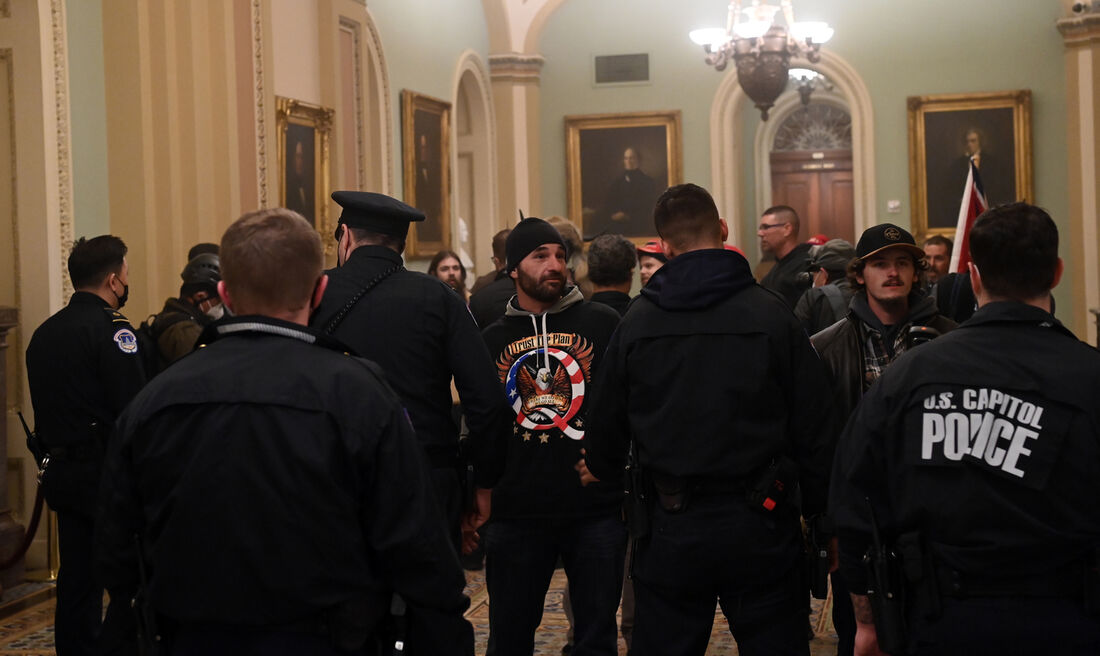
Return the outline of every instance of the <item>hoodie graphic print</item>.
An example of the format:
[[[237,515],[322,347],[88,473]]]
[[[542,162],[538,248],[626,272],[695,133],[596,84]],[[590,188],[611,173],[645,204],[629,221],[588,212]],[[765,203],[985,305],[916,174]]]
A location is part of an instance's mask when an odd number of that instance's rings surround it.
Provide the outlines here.
[[[611,481],[581,486],[575,467],[584,454],[588,401],[606,349],[620,316],[608,307],[585,302],[577,287],[571,288],[545,313],[531,313],[510,302],[504,316],[481,333],[495,362],[509,403],[515,414],[511,438],[508,442],[504,474],[493,490],[493,513],[496,518],[555,518],[593,516],[618,513],[621,503],[621,482]]]
[[[509,400],[516,414],[516,422],[512,431],[525,442],[537,440],[545,445],[557,430],[562,438],[581,440],[584,436],[582,409],[587,387],[590,383],[593,353],[593,345],[582,336],[572,333],[542,333],[514,341],[506,346],[497,361],[498,370]]]

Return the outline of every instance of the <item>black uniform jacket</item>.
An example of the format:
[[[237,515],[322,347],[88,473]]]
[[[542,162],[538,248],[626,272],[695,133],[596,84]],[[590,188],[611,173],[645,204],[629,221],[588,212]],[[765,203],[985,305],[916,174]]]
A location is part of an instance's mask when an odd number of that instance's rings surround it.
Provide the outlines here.
[[[464,576],[435,508],[426,460],[398,400],[374,364],[343,352],[343,346],[324,348],[325,338],[296,324],[252,316],[214,323],[202,337],[213,342],[185,357],[154,379],[122,414],[106,466],[96,541],[96,562],[109,590],[132,590],[138,582],[133,535],[141,534],[149,568],[149,596],[156,611],[179,622],[277,626],[311,619],[347,599],[368,596],[379,614],[389,608],[389,590],[401,593],[415,616],[432,615],[437,633],[459,642],[470,629],[461,616],[469,601],[463,594]],[[451,646],[445,653],[464,653]]]
[[[746,259],[731,251],[709,249],[680,254],[655,273],[626,314],[606,354],[606,364],[596,384],[589,425],[586,461],[593,474],[602,480],[620,480],[630,440],[635,440],[642,469],[673,476],[747,483],[776,457],[784,454],[798,462],[806,515],[823,512],[831,459],[826,427],[829,413],[826,374],[796,319],[779,297],[755,284]]]
[[[452,416],[451,380],[453,376],[469,431],[478,487],[493,488],[503,468],[501,443],[508,429],[509,408],[503,401],[503,391],[477,327],[462,299],[442,281],[421,273],[408,271],[401,267],[363,296],[336,329],[334,336],[380,366],[407,409],[418,437],[432,455],[455,456],[460,432]],[[310,323],[314,328],[322,328],[364,285],[389,268],[403,264],[400,255],[383,246],[359,246],[342,267],[327,271],[330,283],[321,304]]]
[[[904,354],[891,365],[863,399],[842,436],[835,459],[830,505],[838,527],[842,569],[854,592],[866,590],[866,574],[860,562],[870,542],[869,497],[885,540],[909,531],[920,531],[939,565],[962,572],[964,579],[1011,581],[1078,565],[1083,582],[1085,563],[1100,543],[1100,517],[1095,508],[1100,486],[1100,353],[1078,340],[1050,314],[1032,306],[1008,301],[985,305],[955,331]]]
[[[45,321],[34,333],[27,348],[26,361],[37,434],[48,449],[55,449],[45,492],[54,510],[77,511],[89,517],[94,513],[94,502],[105,443],[117,416],[144,384],[145,378],[134,331],[127,319],[94,293],[78,291],[71,298],[69,304]],[[58,455],[57,447],[73,450],[71,455]]]

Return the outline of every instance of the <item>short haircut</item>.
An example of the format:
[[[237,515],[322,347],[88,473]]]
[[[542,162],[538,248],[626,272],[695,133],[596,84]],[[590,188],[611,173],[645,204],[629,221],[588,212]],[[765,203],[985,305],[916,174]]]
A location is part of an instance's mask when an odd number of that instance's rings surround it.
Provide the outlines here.
[[[983,287],[993,296],[1019,300],[1033,299],[1048,294],[1054,283],[1058,257],[1058,229],[1048,213],[1041,208],[1021,202],[1017,202],[988,210],[978,217],[969,234],[969,247],[971,258],[979,272]]]
[[[931,245],[942,245],[946,247],[946,250],[949,254],[953,248],[953,244],[952,240],[941,235],[934,235],[923,242],[922,247],[925,247]]]
[[[588,277],[594,284],[604,286],[619,285],[631,282],[634,269],[637,261],[636,248],[632,242],[620,235],[614,234],[604,234],[592,241],[589,247],[587,256],[588,266]]]
[[[713,199],[706,189],[691,183],[687,183],[668,188],[658,199],[654,211],[654,222],[658,235],[676,250],[681,251],[694,247],[701,241],[721,241],[721,226],[718,211]]]
[[[506,259],[506,246],[507,238],[511,231],[511,229],[505,229],[496,233],[492,240],[492,246],[493,256],[503,263]]]
[[[265,314],[300,310],[308,305],[323,270],[323,254],[320,236],[299,213],[283,208],[274,208],[247,213],[231,224],[222,237],[220,252],[222,277],[239,312]]]
[[[428,274],[434,276],[439,265],[445,260],[450,258],[456,260],[459,265],[461,273],[461,278],[464,282],[466,278],[466,269],[460,257],[454,251],[448,250],[441,250],[433,256],[430,262],[428,270]]]
[[[867,261],[856,257],[851,260],[848,265],[846,271],[847,278],[853,290],[858,291],[865,289],[865,285],[857,280],[857,276],[862,277]],[[919,273],[929,268],[927,261],[923,258],[919,258],[907,250],[906,253],[913,259],[915,272]],[[913,288],[917,289],[918,283],[914,282]],[[867,259],[874,259],[873,255]]]
[[[120,274],[128,248],[120,238],[112,235],[102,235],[90,239],[80,238],[74,245],[70,253],[67,264],[72,285],[77,290],[97,287],[112,273]]]
[[[786,205],[779,205],[767,208],[760,216],[772,215],[776,215],[779,219],[792,225],[793,231],[793,235],[798,235],[800,228],[800,220],[795,209]]]
[[[349,231],[353,242],[358,245],[375,245],[387,247],[399,254],[403,254],[406,244],[406,238],[388,234],[377,232],[362,228],[344,226],[344,229]]]

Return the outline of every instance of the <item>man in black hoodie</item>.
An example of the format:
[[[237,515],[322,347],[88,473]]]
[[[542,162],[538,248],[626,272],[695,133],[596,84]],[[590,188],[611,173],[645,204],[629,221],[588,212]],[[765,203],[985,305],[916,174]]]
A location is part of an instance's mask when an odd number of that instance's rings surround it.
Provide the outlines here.
[[[881,224],[865,230],[856,246],[856,258],[848,267],[849,279],[856,290],[845,318],[813,336],[811,340],[831,373],[837,422],[832,433],[836,438],[863,395],[895,359],[908,348],[955,328],[955,323],[939,314],[934,299],[920,292],[919,273],[925,267],[924,252],[918,247],[910,233],[892,224]],[[839,574],[835,572],[832,578],[834,596],[833,617],[839,638],[838,655],[843,656],[853,654],[856,626],[847,586]]]
[[[546,592],[559,556],[565,565],[575,616],[574,655],[617,655],[616,614],[622,582],[626,532],[621,520],[621,483],[617,480],[582,487],[575,470],[583,464],[587,401],[592,380],[620,316],[606,305],[585,302],[577,286],[567,286],[566,247],[558,231],[543,219],[526,218],[507,236],[507,273],[515,282],[515,293],[503,317],[482,331],[515,415],[503,476],[492,492],[493,518],[486,539],[486,576],[490,602],[489,656],[513,656],[533,653],[534,634],[541,621]]]
[[[656,272],[628,310],[605,355],[589,419],[586,465],[591,475],[603,481],[620,482],[629,449],[658,497],[645,516],[649,522],[635,522],[633,577],[637,607],[632,652],[637,656],[705,654],[718,599],[742,654],[807,654],[805,593],[801,583],[803,555],[799,513],[809,516],[824,512],[831,453],[825,428],[829,414],[826,374],[796,319],[781,298],[757,285],[743,255],[722,248],[728,232],[709,193],[694,184],[671,187],[659,198],[653,217],[669,262]],[[802,505],[770,488],[776,483],[789,491],[801,486]]]

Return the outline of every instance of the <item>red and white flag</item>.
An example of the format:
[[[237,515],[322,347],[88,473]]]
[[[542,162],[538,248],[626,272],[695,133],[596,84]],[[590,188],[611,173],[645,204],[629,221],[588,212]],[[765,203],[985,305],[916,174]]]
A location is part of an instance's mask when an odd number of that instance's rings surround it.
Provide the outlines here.
[[[955,239],[948,272],[961,273],[968,271],[968,265],[970,261],[969,248],[969,232],[974,222],[978,216],[989,208],[985,198],[979,172],[971,159],[965,188],[959,212]]]

